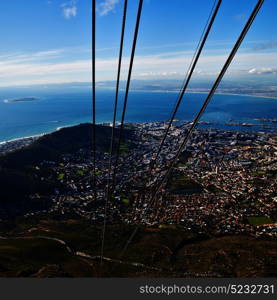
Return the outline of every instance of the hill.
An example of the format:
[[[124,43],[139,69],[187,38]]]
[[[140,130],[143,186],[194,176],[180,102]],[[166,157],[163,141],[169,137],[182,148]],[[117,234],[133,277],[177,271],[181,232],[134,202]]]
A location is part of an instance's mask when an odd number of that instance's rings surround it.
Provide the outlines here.
[[[10,168],[20,170],[25,167],[34,165],[44,160],[56,161],[64,154],[74,153],[81,148],[92,149],[92,125],[87,123],[74,126],[66,127],[54,132],[41,137],[29,146],[4,155],[0,156],[0,166],[3,168]],[[96,150],[102,152],[108,151],[110,144],[111,128],[110,126],[96,125]],[[125,138],[132,138],[132,130],[125,130]],[[119,135],[119,129],[115,129],[115,136]]]
[[[96,277],[100,276],[107,277],[276,277],[277,263],[276,259],[277,249],[276,240],[257,239],[253,237],[241,235],[213,236],[200,235],[187,231],[183,228],[167,229],[141,226],[137,234],[125,253],[121,256],[123,248],[134,227],[130,225],[114,225],[108,226],[104,252],[104,266],[100,270],[101,226],[90,225],[89,222],[75,219],[58,219],[40,216],[36,219],[32,218],[19,220],[17,225],[11,229],[1,227],[0,231],[6,231],[0,242],[0,276],[5,277]]]
[[[48,196],[54,192],[55,188],[61,188],[61,184],[55,177],[51,176],[51,169],[46,166],[41,166],[41,163],[46,161],[55,162],[59,161],[64,154],[73,154],[80,149],[85,149],[89,153],[92,149],[92,124],[87,123],[76,126],[63,128],[50,134],[44,135],[27,147],[0,156],[0,218],[5,218],[23,213],[29,211],[34,211],[48,208],[51,204]],[[110,144],[111,126],[96,125],[96,150],[101,153],[109,151]],[[132,139],[132,130],[125,130],[125,139]],[[40,198],[34,198],[30,199],[30,195],[38,194],[40,194]],[[119,129],[115,129],[115,136],[119,135]],[[39,171],[34,171],[39,164]]]

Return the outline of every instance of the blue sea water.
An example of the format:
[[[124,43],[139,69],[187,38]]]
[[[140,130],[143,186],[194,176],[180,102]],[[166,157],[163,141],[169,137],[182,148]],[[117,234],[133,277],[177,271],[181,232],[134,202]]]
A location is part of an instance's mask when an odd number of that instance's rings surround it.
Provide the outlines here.
[[[23,92],[15,92],[11,91],[0,94],[0,141],[4,141],[21,137],[30,136],[53,131],[60,127],[77,124],[85,122],[90,122],[92,114],[91,95],[91,91],[64,91],[48,92],[46,90],[33,94],[27,91]],[[269,119],[277,119],[277,99],[257,97],[220,94],[216,94],[213,98],[204,115],[202,121],[216,122],[216,124],[208,125],[200,125],[235,130],[272,131],[277,132],[277,123],[255,120],[260,118]],[[167,120],[169,117],[178,94],[173,92],[130,91],[126,117],[126,122],[139,122],[162,121]],[[97,92],[97,123],[112,121],[112,113],[114,101],[114,90],[99,89]],[[194,93],[186,94],[182,104],[177,115],[177,119],[189,121],[193,119],[205,99],[206,94]],[[5,99],[30,96],[38,97],[39,99],[35,101],[6,103],[2,101]],[[227,122],[241,122],[256,124],[256,126],[248,127],[232,126],[224,124]],[[124,93],[120,92],[118,112],[119,112],[117,120],[120,121],[120,116]]]

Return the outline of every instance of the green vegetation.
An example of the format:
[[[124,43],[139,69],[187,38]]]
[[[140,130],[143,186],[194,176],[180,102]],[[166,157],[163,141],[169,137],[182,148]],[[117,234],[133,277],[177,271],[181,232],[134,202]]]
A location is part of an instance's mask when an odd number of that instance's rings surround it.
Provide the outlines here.
[[[260,170],[257,171],[252,173],[251,175],[255,177],[257,176],[261,176],[266,175],[266,171]]]
[[[95,176],[99,176],[103,173],[100,171],[95,171],[95,175]],[[92,171],[91,170],[91,174],[92,176],[94,172]]]
[[[71,256],[63,245],[59,244],[55,241],[37,238],[24,240],[20,239],[14,240],[15,239],[1,240],[0,243],[0,274],[5,277],[70,277],[74,276],[79,277],[80,273],[84,276],[91,276],[93,270],[84,264],[80,263],[77,258]]]
[[[68,154],[73,155],[81,149],[91,150],[92,146],[92,125],[87,123],[65,128],[43,136],[38,139],[28,146],[0,156],[0,212],[4,212],[2,216],[7,217],[20,214],[31,210],[44,209],[48,198],[57,188],[62,191],[63,187],[62,181],[66,175],[62,173],[57,176],[53,171],[52,164],[61,163],[61,157]],[[109,151],[110,145],[111,126],[96,125],[97,142],[96,147],[98,151],[102,152]],[[129,130],[124,130],[124,139],[131,140],[133,133]],[[38,199],[29,200],[31,194],[38,194],[42,198],[46,199],[43,203]],[[78,170],[77,175],[83,175],[86,170]],[[119,129],[115,129],[115,135],[119,135]],[[96,175],[101,175],[98,171]],[[127,144],[123,147],[127,148]]]
[[[196,182],[192,179],[186,176],[180,175],[175,175],[170,179],[168,188],[172,194],[185,194],[190,193],[188,194],[196,193],[200,193],[203,189],[201,185]]]
[[[122,201],[124,204],[129,205],[130,201],[129,199],[125,198],[123,198]]]
[[[255,217],[250,217],[248,218],[248,222],[252,225],[257,226],[261,225],[270,224],[274,223],[274,222],[271,218],[263,216],[259,216]]]
[[[267,176],[273,177],[277,178],[277,170],[272,170],[269,169],[265,170],[258,170],[252,173],[251,176],[256,177],[262,177],[266,175]]]
[[[2,156],[0,156],[0,165],[3,167],[21,169],[41,162],[42,161],[56,161],[60,159],[61,155],[74,153],[81,148],[92,149],[92,124],[81,124],[77,126],[63,128],[50,134],[44,135],[29,146],[15,151]],[[108,151],[110,146],[110,140],[111,128],[108,126],[97,125],[96,128],[97,142],[96,147],[98,151]],[[130,138],[133,132],[127,131],[125,133],[125,138]],[[115,132],[116,135],[119,134],[118,128]]]
[[[104,255],[112,260],[104,262],[101,274],[105,277],[183,277],[185,272],[215,274],[220,277],[276,277],[276,265],[272,256],[277,250],[276,241],[272,240],[259,239],[243,235],[216,237],[198,234],[174,225],[163,224],[159,227],[151,227],[139,226],[137,233],[121,259],[127,264],[119,264],[111,261],[118,258],[135,227],[130,225],[108,225],[106,233]],[[87,221],[74,219],[63,219],[55,220],[49,216],[41,217],[18,218],[16,225],[10,227],[5,230],[7,236],[20,236],[20,239],[9,238],[0,240],[0,277],[15,277],[19,276],[28,277],[90,277],[99,276],[100,264],[99,258],[85,259],[75,256],[74,252],[79,251],[92,256],[99,256],[101,249],[102,226],[92,225]],[[68,247],[74,251],[70,254],[64,245],[54,240],[48,240],[40,237],[56,238],[65,242]],[[149,268],[136,265],[129,265],[133,263],[143,264]],[[34,230],[29,232],[30,227]]]
[[[162,224],[158,226],[160,227],[158,228],[163,229],[177,229],[177,226],[176,225]]]
[[[121,144],[120,147],[120,152],[122,155],[127,154],[127,153],[129,149],[129,144],[125,142]]]
[[[79,175],[84,175],[85,173],[86,172],[82,169],[78,169],[77,171],[76,169],[76,174]]]
[[[63,180],[65,176],[65,174],[64,173],[60,173],[58,176],[58,180]]]

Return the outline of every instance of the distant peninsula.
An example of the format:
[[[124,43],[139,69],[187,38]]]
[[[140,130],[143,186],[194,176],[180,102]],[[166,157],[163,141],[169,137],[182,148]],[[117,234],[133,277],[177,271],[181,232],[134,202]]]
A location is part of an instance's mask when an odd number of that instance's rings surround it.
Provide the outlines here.
[[[6,99],[2,101],[5,103],[21,102],[34,101],[38,100],[38,98],[34,97],[22,97],[24,98],[20,98]]]

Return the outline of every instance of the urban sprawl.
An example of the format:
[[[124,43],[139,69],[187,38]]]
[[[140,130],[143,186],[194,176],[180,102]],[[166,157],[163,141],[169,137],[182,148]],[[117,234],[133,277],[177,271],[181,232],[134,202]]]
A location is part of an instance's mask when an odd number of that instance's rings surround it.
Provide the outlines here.
[[[215,235],[230,234],[249,234],[255,236],[277,236],[276,224],[277,216],[276,210],[277,198],[276,190],[277,166],[277,135],[272,133],[231,131],[215,129],[197,129],[193,134],[174,168],[168,181],[157,194],[153,202],[149,202],[154,192],[167,170],[191,124],[175,125],[171,127],[168,137],[155,165],[151,164],[156,153],[167,125],[163,122],[138,124],[126,124],[135,131],[132,140],[125,140],[122,145],[114,188],[111,180],[111,195],[107,196],[108,169],[109,153],[97,151],[96,178],[97,193],[95,200],[92,179],[92,166],[91,151],[87,149],[81,149],[74,154],[63,155],[60,162],[44,161],[35,168],[39,169],[44,166],[51,167],[60,182],[66,185],[66,192],[56,189],[52,198],[53,206],[43,213],[57,212],[65,216],[73,213],[96,224],[102,224],[105,216],[105,202],[107,198],[107,224],[144,224],[155,227],[163,226],[167,227],[182,226],[189,230],[199,233],[208,232]]]

